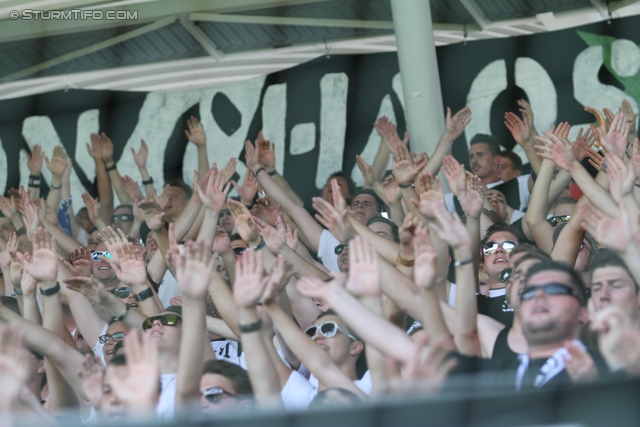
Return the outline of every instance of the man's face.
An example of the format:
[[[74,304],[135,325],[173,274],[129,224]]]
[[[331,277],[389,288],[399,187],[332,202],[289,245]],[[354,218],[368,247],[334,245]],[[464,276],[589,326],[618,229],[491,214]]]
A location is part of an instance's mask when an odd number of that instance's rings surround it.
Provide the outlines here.
[[[503,220],[507,221],[508,217],[507,205],[505,196],[500,191],[496,190],[487,190],[485,193],[485,199],[484,208],[496,212]]]
[[[509,306],[513,308],[515,313],[517,311],[520,305],[520,294],[524,286],[524,278],[530,267],[542,261],[535,259],[529,259],[531,260],[524,261],[518,264],[513,270],[509,280],[506,284],[506,296]]]
[[[626,313],[633,319],[637,317],[639,310],[639,294],[633,279],[628,275],[624,268],[617,266],[608,266],[599,268],[593,271],[591,287],[591,297],[594,307],[597,312],[609,306],[615,306],[622,309]]]
[[[529,345],[538,346],[562,344],[566,340],[576,338],[579,333],[581,324],[585,324],[588,319],[587,307],[582,307],[576,297],[571,295],[547,295],[542,289],[538,289],[533,297],[525,301],[521,301],[518,313],[522,321],[524,334]],[[566,272],[550,270],[539,272],[533,275],[525,285],[525,289],[530,286],[540,286],[551,283],[563,284],[577,291]]]
[[[12,233],[16,231],[10,219],[5,217],[0,217],[0,237],[1,237],[6,241],[8,241],[11,234]]]
[[[509,266],[510,258],[509,254],[503,247],[505,241],[513,241],[519,243],[517,237],[511,233],[506,231],[501,231],[492,234],[487,240],[487,243],[494,242],[499,243],[495,251],[491,254],[484,254],[483,263],[483,268],[492,282],[499,281],[499,276],[500,272]]]
[[[103,350],[103,355],[106,362],[108,364],[114,356],[113,352],[114,346],[119,342],[123,340],[121,339],[110,338],[104,343]],[[118,332],[122,332],[127,333],[128,329],[122,322],[116,322],[108,327],[106,334],[111,335]]]
[[[354,347],[355,342],[346,335],[339,331],[332,337],[328,338],[323,336],[318,330],[313,338],[316,344],[326,351],[331,359],[336,365],[340,366],[349,360],[350,357],[355,356],[359,353],[358,349]],[[339,317],[332,315],[326,315],[316,320],[313,324],[318,325],[332,321],[338,324],[343,330],[348,331],[344,323]]]
[[[469,150],[469,161],[472,172],[480,178],[484,179],[492,175],[494,171],[494,167],[497,166],[497,159],[492,156],[487,143],[477,143],[472,145]]]
[[[372,195],[368,194],[360,194],[355,196],[352,202],[351,207],[354,216],[357,220],[363,224],[366,224],[368,220],[372,217],[381,215],[377,211],[376,203],[375,199]]]
[[[116,275],[109,262],[108,262],[103,259],[96,261],[92,259],[92,273],[96,279],[102,282],[111,284],[110,288],[114,286],[117,279]],[[105,252],[107,251],[107,247],[105,243],[100,243],[95,250]]]
[[[233,234],[234,223],[234,219],[230,211],[226,202],[225,203],[222,209],[219,214],[218,221],[218,225],[224,229],[229,235]]]
[[[173,354],[177,356],[179,353],[179,348],[181,337],[182,322],[180,321],[172,326],[162,324],[161,320],[157,319],[153,323],[151,330],[151,338],[155,339],[158,343],[159,351]],[[163,312],[159,315],[168,314],[177,314],[174,312]]]
[[[147,236],[145,243],[146,252],[145,255],[145,261],[149,262],[157,250],[158,246],[156,241],[153,235],[154,234],[150,232]]]
[[[120,207],[116,209],[111,217],[111,225],[115,230],[119,229],[123,231],[127,236],[130,232],[133,224],[134,218],[132,209],[127,207]]]
[[[389,224],[382,222],[374,222],[368,226],[369,229],[373,231],[377,234],[388,239],[389,240],[394,241],[391,227]]]
[[[504,157],[500,157],[500,162],[498,167],[497,174],[499,179],[505,182],[518,177],[521,175],[521,171],[514,169],[512,160],[508,158]]]
[[[323,189],[322,198],[328,202],[333,206],[333,196],[331,182],[332,179],[336,179],[342,195],[346,201],[349,197],[349,189],[347,181],[344,177],[338,176],[337,177],[331,178],[327,181]]]
[[[167,219],[171,221],[175,221],[180,215],[186,206],[188,201],[187,197],[184,191],[181,187],[175,186],[170,186],[168,192],[169,196],[169,200],[165,208],[165,212]]]
[[[102,380],[102,390],[101,403],[100,407],[103,418],[113,421],[122,419],[126,417],[128,413],[125,403],[120,400],[113,389],[112,382],[117,378],[123,378],[127,376],[128,370],[126,366],[114,366],[108,365]]]
[[[349,271],[349,246],[345,245],[342,250],[342,251],[338,256],[338,265],[341,272],[345,273]]]
[[[230,380],[226,377],[220,374],[206,373],[201,377],[200,386],[201,398],[200,400],[203,413],[211,415],[227,410],[231,410],[240,408],[244,408],[248,405],[242,403],[248,402],[248,399],[243,399],[236,395],[236,392]],[[224,391],[215,398],[213,403],[208,400],[205,396],[205,392],[213,387]]]

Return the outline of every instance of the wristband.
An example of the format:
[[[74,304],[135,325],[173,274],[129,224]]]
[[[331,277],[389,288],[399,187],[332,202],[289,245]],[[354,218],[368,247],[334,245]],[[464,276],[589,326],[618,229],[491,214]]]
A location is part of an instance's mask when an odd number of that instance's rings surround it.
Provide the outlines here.
[[[397,263],[398,264],[408,267],[413,267],[414,265],[414,261],[413,259],[409,260],[405,258],[399,253],[398,252]]]
[[[267,173],[271,176],[275,176],[277,174],[277,170],[274,169],[274,170]]]
[[[51,296],[56,294],[60,291],[60,287],[59,282],[56,282],[56,284],[54,287],[47,289],[40,288],[40,293],[44,296]]]
[[[108,172],[112,171],[117,170],[116,164],[114,163],[113,165],[106,168],[107,173]]]
[[[11,296],[21,296],[23,295],[23,291],[21,290],[15,290],[14,288],[14,294]]]
[[[410,188],[414,188],[414,184],[413,183],[410,183],[406,184],[398,184],[399,188],[403,189]]]
[[[264,239],[264,238],[261,237],[261,241],[258,245],[254,247],[254,250],[258,250],[263,248],[264,247],[266,243]]]
[[[464,265],[469,264],[473,262],[473,258],[467,258],[469,259],[461,260],[456,260],[454,263],[454,267],[457,268]]]
[[[143,180],[142,183],[144,186],[153,184],[154,182],[153,177],[151,177],[147,180]]]
[[[139,302],[141,302],[153,296],[153,292],[150,288],[145,289],[147,290],[142,291],[137,294],[134,295],[135,300]]]
[[[253,323],[246,325],[239,324],[239,329],[241,333],[247,333],[256,332],[261,330],[263,324],[262,319],[259,320]]]
[[[56,186],[52,184],[50,185],[50,189],[55,190],[60,190],[62,188],[62,184],[58,186]]]
[[[629,151],[633,144],[632,142],[628,142],[627,146],[625,150],[624,156],[628,158],[632,157],[629,155]]]
[[[255,173],[254,171],[254,177],[256,177],[257,179],[258,174],[262,171],[266,169],[264,167],[260,167]]]
[[[112,317],[111,323],[120,322],[124,320],[124,319],[127,315],[131,307],[129,304],[126,304],[125,310],[120,316],[116,317]]]
[[[34,175],[30,174],[29,177],[29,179],[38,180],[40,180],[41,176],[42,175]]]

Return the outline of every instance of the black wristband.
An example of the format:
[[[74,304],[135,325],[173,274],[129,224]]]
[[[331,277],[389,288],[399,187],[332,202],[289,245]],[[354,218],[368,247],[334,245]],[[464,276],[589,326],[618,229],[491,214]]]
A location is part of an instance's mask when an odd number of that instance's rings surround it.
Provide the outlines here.
[[[135,300],[139,302],[141,302],[153,296],[153,292],[150,288],[145,289],[147,290],[142,291],[137,294],[134,295]]]
[[[115,162],[112,166],[106,167],[106,171],[109,172],[114,170],[118,170],[117,169]]]
[[[261,241],[258,245],[254,247],[254,250],[258,250],[263,248],[264,247],[266,243],[264,239],[264,238],[261,237]]]
[[[30,174],[29,177],[29,179],[38,180],[40,180],[41,176],[42,175],[34,175]]]
[[[266,169],[264,167],[260,167],[254,174],[255,175],[253,176],[257,178],[258,174],[262,171]]]
[[[277,174],[277,170],[274,169],[274,170],[267,173],[271,176],[275,176]]]
[[[456,260],[454,263],[454,267],[457,268],[459,267],[470,263],[473,262],[473,258],[472,257],[464,260]]]
[[[399,188],[404,189],[409,188],[413,188],[414,186],[413,182],[408,184],[398,184]]]
[[[151,177],[147,180],[143,180],[142,183],[144,186],[153,184],[154,182],[153,177]]]
[[[60,291],[60,287],[59,282],[56,282],[56,284],[54,287],[47,289],[42,289],[44,288],[40,287],[40,293],[44,296],[51,296],[56,294]]]
[[[62,184],[58,186],[54,186],[52,183],[50,186],[50,189],[55,190],[60,190],[62,188]]]
[[[261,319],[256,322],[246,325],[239,324],[239,329],[241,333],[248,333],[260,331],[262,327],[263,323]]]
[[[123,320],[127,315],[131,307],[129,304],[126,304],[125,310],[120,316],[116,317],[112,317],[111,323],[124,321]]]

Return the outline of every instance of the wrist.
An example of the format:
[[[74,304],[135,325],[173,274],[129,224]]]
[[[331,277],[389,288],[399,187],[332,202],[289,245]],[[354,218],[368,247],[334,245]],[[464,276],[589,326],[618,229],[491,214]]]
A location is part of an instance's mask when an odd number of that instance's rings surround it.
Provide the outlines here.
[[[472,252],[470,246],[466,245],[462,246],[461,246],[454,248],[453,249],[453,253],[454,257],[456,260],[460,260],[467,259],[472,257]]]
[[[58,175],[52,174],[51,183],[51,187],[60,187],[62,183],[62,176]]]
[[[114,161],[112,157],[110,158],[104,158],[104,162],[107,167],[114,164]]]

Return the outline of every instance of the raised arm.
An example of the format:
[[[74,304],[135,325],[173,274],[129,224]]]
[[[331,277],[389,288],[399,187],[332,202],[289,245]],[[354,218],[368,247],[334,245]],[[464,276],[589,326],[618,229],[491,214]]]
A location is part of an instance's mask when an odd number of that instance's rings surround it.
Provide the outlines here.
[[[103,155],[101,136],[93,132],[90,137],[91,141],[91,145],[87,144],[87,148],[90,155],[95,160],[96,174],[96,181],[98,192],[98,197],[100,201],[99,216],[104,224],[108,224],[114,208],[114,201],[111,183]],[[97,227],[96,222],[92,220]],[[103,228],[100,225],[99,229]]]
[[[146,142],[141,138],[141,143],[139,151],[138,150],[137,154],[132,146],[131,151],[135,162],[138,167],[142,180],[146,195],[154,194],[155,190],[153,178],[150,176],[146,167],[146,163],[148,155],[148,148]]]
[[[434,151],[426,165],[425,171],[435,175],[440,171],[444,156],[450,153],[453,143],[462,133],[471,120],[472,112],[467,106],[452,116],[450,108],[447,106],[446,117],[446,128],[445,132],[440,139]]]
[[[184,131],[189,141],[193,143],[197,148],[198,164],[198,173],[203,176],[204,176],[209,169],[209,163],[206,142],[206,136],[202,124],[192,115],[187,121],[188,129]]]

